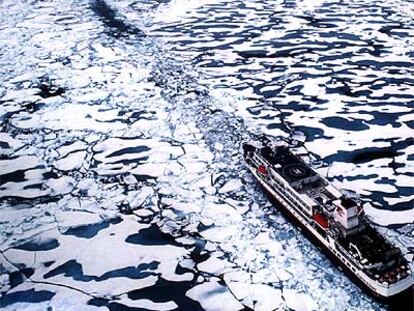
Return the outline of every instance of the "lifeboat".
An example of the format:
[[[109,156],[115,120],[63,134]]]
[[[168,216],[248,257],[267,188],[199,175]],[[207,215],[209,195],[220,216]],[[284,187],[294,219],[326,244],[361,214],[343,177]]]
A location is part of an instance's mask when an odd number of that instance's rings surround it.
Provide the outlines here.
[[[315,222],[321,227],[324,229],[330,228],[329,227],[329,225],[328,220],[325,215],[324,215],[320,213],[315,213],[312,217]]]
[[[265,166],[266,165],[259,165],[257,168],[257,173],[260,177],[265,178],[268,176],[268,172]]]

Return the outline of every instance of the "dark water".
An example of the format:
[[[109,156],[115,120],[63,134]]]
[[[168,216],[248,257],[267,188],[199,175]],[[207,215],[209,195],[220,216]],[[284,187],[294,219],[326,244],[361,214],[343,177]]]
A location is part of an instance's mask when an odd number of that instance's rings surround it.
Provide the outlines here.
[[[289,310],[410,310],[410,297],[390,306],[377,302],[360,290],[269,204],[240,160],[239,142],[259,135],[280,136],[301,151],[319,172],[345,191],[358,193],[372,222],[401,249],[412,263],[414,251],[414,138],[414,74],[414,4],[406,1],[200,1],[46,1],[17,2],[5,0],[0,5],[0,306],[6,310]]]

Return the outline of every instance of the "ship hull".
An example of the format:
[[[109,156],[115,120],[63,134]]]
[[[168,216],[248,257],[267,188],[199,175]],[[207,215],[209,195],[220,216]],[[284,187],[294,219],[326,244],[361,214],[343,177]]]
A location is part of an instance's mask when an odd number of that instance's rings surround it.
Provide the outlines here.
[[[414,304],[413,300],[414,298],[413,287],[410,287],[395,295],[391,296],[384,296],[380,294],[367,285],[342,261],[333,253],[331,249],[319,241],[319,240],[303,223],[296,218],[289,209],[285,207],[283,203],[277,198],[260,182],[257,184],[259,184],[271,202],[291,223],[295,224],[308,239],[315,245],[333,262],[356,284],[367,293],[375,297],[377,300],[391,304],[397,301],[400,308],[402,307],[401,303],[406,302],[404,309],[398,309],[401,310],[414,310]]]

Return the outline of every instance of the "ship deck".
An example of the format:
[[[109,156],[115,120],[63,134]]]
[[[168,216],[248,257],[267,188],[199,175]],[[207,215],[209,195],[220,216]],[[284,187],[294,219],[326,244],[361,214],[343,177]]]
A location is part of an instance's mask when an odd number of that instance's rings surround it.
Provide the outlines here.
[[[366,259],[368,264],[383,263],[387,263],[400,257],[400,251],[379,234],[375,229],[368,225],[362,230],[355,234],[344,237],[339,237],[338,242],[354,256],[360,257],[360,260]]]

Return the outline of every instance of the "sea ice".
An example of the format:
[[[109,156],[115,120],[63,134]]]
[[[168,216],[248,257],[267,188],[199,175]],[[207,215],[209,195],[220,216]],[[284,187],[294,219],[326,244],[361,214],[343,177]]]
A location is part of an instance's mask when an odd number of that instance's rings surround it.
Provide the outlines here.
[[[235,298],[226,287],[219,284],[215,281],[211,281],[197,285],[188,291],[187,291],[186,295],[190,298],[199,302],[205,311],[234,311],[243,309],[243,305],[235,299]]]
[[[205,261],[202,262],[197,265],[198,270],[201,271],[209,273],[215,275],[221,275],[226,267],[226,261],[218,258],[216,257],[211,257]]]
[[[222,186],[219,191],[220,193],[224,193],[238,191],[243,185],[240,179],[231,179]]]
[[[299,293],[294,289],[283,289],[282,294],[285,301],[288,307],[293,310],[298,311],[305,311],[316,310],[317,306],[309,295],[304,293]]]

